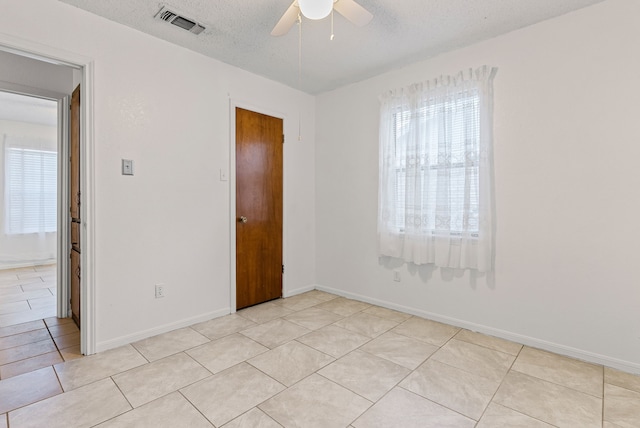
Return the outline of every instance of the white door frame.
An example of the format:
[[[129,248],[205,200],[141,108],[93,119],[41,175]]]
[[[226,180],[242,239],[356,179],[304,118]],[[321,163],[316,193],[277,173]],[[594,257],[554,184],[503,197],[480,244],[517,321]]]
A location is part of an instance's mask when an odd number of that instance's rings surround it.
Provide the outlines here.
[[[83,192],[81,210],[82,222],[83,250],[81,254],[82,277],[80,310],[82,315],[81,344],[81,352],[86,355],[95,353],[95,252],[95,204],[94,151],[95,147],[93,106],[94,102],[94,64],[93,59],[74,53],[5,34],[0,33],[0,50],[50,63],[67,66],[80,70],[82,74],[80,115],[81,133],[80,137],[81,153],[81,188]],[[68,295],[62,296],[65,292],[60,284],[68,284],[67,277],[61,275],[68,275],[68,269],[58,269],[58,315],[64,315],[64,297],[68,305]],[[62,239],[67,243],[59,241],[59,245],[65,245],[64,252],[58,251],[58,267],[68,264],[68,234],[64,234]],[[60,186],[65,186],[69,179],[65,176],[65,183],[59,183],[59,189],[65,192]],[[59,229],[61,233],[65,230],[67,226]],[[68,199],[68,189],[66,193]]]
[[[59,133],[58,142],[59,165],[58,176],[58,236],[57,259],[57,316],[60,318],[65,318],[70,316],[70,291],[69,260],[67,256],[70,246],[69,215],[70,198],[69,191],[69,152],[70,146],[69,142],[70,134],[70,96],[66,95],[65,97],[59,100],[59,124],[58,129]]]

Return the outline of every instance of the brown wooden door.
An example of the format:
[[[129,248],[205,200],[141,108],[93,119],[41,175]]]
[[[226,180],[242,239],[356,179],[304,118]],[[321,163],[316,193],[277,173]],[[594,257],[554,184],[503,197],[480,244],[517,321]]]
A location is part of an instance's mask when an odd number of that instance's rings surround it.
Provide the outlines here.
[[[81,168],[80,135],[80,85],[72,93],[71,103],[70,126],[70,169],[69,167],[70,215],[71,245],[70,252],[70,302],[72,317],[79,328],[81,324],[80,311],[81,271],[80,259],[82,238],[81,235],[81,198],[80,175]]]
[[[277,298],[282,297],[282,244],[283,218],[283,120],[239,108],[236,108],[236,297],[236,308],[239,309]]]
[[[73,92],[71,102],[70,133],[70,215],[71,219],[80,219],[80,203],[81,199],[80,186],[80,85]]]
[[[73,248],[70,252],[70,274],[71,290],[70,297],[72,312],[72,317],[75,323],[80,327],[80,288],[81,276],[80,253]]]

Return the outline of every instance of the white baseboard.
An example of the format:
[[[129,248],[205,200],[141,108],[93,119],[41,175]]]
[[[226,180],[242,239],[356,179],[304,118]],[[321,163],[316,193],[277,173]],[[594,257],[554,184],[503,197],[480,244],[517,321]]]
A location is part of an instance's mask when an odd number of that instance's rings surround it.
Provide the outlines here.
[[[316,289],[316,285],[308,285],[308,286],[296,288],[296,289],[289,290],[285,290],[283,293],[283,297],[285,298],[290,297],[310,291]]]
[[[120,337],[97,343],[96,346],[96,352],[102,352],[114,348],[125,345],[157,335],[181,328],[190,326],[197,323],[206,321],[230,314],[231,312],[230,308],[224,308],[218,310],[164,325],[159,326],[129,335]],[[290,297],[316,289],[316,285],[312,284],[307,286],[285,291],[283,297]]]
[[[188,326],[220,317],[230,314],[230,307],[221,309],[185,319],[175,322],[159,326],[146,330],[129,335],[120,337],[97,343],[96,346],[96,352],[102,352],[114,348],[132,343],[140,340]]]
[[[399,311],[410,314],[488,335],[508,340],[525,345],[541,349],[558,354],[601,365],[635,374],[640,374],[640,364],[635,363],[583,350],[512,332],[441,315],[385,301],[320,285],[316,285],[315,289],[338,295],[352,299]]]
[[[57,260],[55,259],[46,259],[48,260],[43,260],[23,262],[9,262],[5,264],[0,265],[0,270],[18,269],[19,268],[32,267],[56,264]]]

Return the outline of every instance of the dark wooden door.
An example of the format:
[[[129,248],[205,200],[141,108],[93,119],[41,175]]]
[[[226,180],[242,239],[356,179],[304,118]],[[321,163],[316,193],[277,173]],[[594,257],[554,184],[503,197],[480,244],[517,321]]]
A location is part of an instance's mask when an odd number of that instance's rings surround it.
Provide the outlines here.
[[[70,302],[72,317],[79,328],[81,324],[80,311],[81,271],[80,255],[82,246],[81,227],[81,197],[80,176],[81,172],[80,131],[80,85],[72,92],[70,111],[70,160],[69,177],[70,205],[69,209],[70,215],[71,244],[70,253]]]
[[[236,308],[239,309],[277,298],[282,297],[282,282],[283,180],[283,120],[236,107],[236,299]]]
[[[80,257],[80,253],[73,248],[70,252],[70,276],[71,290],[70,297],[72,312],[72,319],[78,326],[80,329],[80,286],[81,276]]]

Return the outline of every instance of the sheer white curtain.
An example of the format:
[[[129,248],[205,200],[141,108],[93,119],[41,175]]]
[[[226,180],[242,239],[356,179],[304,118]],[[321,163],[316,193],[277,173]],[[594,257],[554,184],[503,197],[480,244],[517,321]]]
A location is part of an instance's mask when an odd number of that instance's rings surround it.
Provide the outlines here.
[[[485,66],[475,70],[470,70],[392,91],[381,96],[378,226],[379,255],[399,258],[415,264],[433,264],[440,267],[472,269],[482,272],[491,271],[493,255],[492,170],[492,82],[498,69]]]

